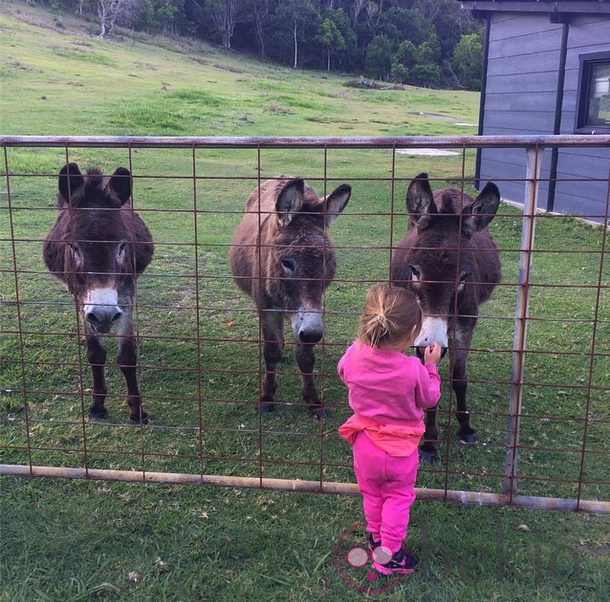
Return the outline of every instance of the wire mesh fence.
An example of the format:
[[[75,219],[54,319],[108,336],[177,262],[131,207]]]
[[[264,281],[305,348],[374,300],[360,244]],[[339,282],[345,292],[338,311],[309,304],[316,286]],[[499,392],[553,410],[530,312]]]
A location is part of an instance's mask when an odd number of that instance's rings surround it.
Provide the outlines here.
[[[443,396],[438,409],[438,462],[421,466],[418,495],[424,499],[604,512],[610,512],[607,439],[610,432],[610,270],[608,251],[610,164],[596,179],[560,174],[554,184],[588,187],[599,197],[583,219],[538,211],[540,189],[548,186],[543,154],[552,148],[608,150],[609,136],[428,138],[205,138],[2,137],[3,192],[0,237],[2,292],[2,408],[0,473],[10,474],[260,487],[331,493],[356,493],[349,447],[336,432],[350,414],[346,392],[336,373],[337,362],[354,337],[366,289],[391,277],[391,259],[405,234],[408,220],[404,194],[413,176],[427,171],[433,190],[451,187],[476,197],[475,158],[477,150],[522,149],[523,176],[509,178],[501,171],[484,174],[484,181],[493,180],[500,190],[523,190],[523,198],[506,198],[488,226],[502,257],[502,278],[489,301],[482,305],[468,354],[468,409],[478,444],[462,445],[457,437],[456,396],[452,387],[451,353],[441,366]],[[64,284],[50,274],[42,258],[43,242],[57,216],[58,172],[68,163],[99,166],[108,177],[120,166],[129,169],[133,190],[124,210],[137,213],[152,232],[154,259],[137,281],[132,310],[139,353],[136,372],[148,424],[130,424],[126,385],[114,358],[128,332],[104,336],[108,348],[106,416],[90,419],[88,412],[95,391],[85,339],[89,328]],[[292,352],[298,345],[287,320],[273,413],[256,412],[265,375],[265,337],[260,317],[279,308],[257,309],[255,303],[236,286],[228,258],[249,195],[280,174],[298,175],[323,198],[346,182],[353,188],[350,201],[326,232],[336,254],[337,272],[322,296],[323,337],[315,347],[314,381],[327,419],[314,421],[302,396],[302,367]],[[109,232],[107,238],[95,237],[110,246],[135,241]],[[251,210],[259,227],[269,214],[258,205]],[[72,241],[84,247],[93,241],[82,236]],[[260,241],[255,250],[262,273]],[[135,276],[133,266],[120,277]],[[439,148],[454,153],[435,156]]]

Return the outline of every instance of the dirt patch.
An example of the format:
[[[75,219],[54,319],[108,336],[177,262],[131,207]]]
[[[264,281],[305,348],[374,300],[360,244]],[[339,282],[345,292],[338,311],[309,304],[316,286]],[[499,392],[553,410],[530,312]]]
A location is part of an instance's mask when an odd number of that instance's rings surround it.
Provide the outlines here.
[[[147,63],[135,62],[134,64],[137,68],[141,69],[145,69],[154,71],[158,70],[158,66],[151,64]]]
[[[288,107],[276,101],[270,102],[265,110],[271,113],[285,115],[294,114],[294,111]]]
[[[363,89],[386,90],[404,90],[404,86],[396,84],[386,84],[378,82],[377,81],[364,78],[360,78],[356,80],[350,80],[346,81],[343,85],[347,87],[358,88]]]
[[[63,23],[59,25],[56,21],[51,21],[28,14],[21,13],[20,11],[15,12],[10,10],[6,12],[11,16],[27,24],[46,29],[49,29],[65,35],[70,34],[71,36],[74,32],[66,29]]]
[[[34,71],[33,67],[19,61],[20,60],[15,60],[7,63],[7,66],[12,68],[15,69],[27,71]]]
[[[219,63],[214,63],[213,66],[219,69],[235,73],[242,74],[247,72],[244,70],[233,66]]]
[[[207,65],[211,64],[211,61],[202,57],[192,56],[187,57],[198,64]]]

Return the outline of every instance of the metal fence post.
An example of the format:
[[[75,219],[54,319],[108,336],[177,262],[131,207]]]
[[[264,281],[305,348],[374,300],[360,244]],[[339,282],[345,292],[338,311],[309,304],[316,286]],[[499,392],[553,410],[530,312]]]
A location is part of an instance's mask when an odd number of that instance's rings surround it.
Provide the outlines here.
[[[511,500],[517,493],[517,457],[523,390],[524,363],[527,335],[530,277],[535,231],[535,216],[539,191],[539,182],[543,147],[538,145],[526,149],[527,162],[526,169],[526,185],[524,202],[518,279],[519,285],[516,302],[514,340],[513,345],[511,377],[511,392],[509,402],[503,492]]]

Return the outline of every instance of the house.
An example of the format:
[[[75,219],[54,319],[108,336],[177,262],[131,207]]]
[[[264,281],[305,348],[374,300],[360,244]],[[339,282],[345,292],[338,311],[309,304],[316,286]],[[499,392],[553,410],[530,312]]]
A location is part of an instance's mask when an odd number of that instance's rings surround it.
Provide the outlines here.
[[[526,1],[496,0],[462,1],[463,8],[471,10],[474,16],[485,20],[487,33],[483,70],[479,130],[483,135],[610,134],[610,0],[532,0]],[[539,207],[546,210],[581,215],[601,222],[607,215],[607,201],[610,182],[610,147],[571,148],[545,149],[542,163]],[[521,149],[480,149],[477,156],[476,179],[498,181],[504,198],[518,201],[524,198],[525,152]]]

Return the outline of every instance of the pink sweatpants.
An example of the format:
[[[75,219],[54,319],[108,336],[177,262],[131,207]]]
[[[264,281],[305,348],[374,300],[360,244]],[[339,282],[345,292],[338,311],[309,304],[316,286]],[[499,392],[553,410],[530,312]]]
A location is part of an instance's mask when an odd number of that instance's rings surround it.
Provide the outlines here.
[[[363,508],[368,530],[372,535],[375,541],[379,541],[394,553],[400,549],[406,537],[410,508],[416,498],[414,490],[419,462],[418,449],[405,458],[392,456],[375,445],[363,431],[356,436],[353,447],[354,470],[360,490],[363,496]]]

